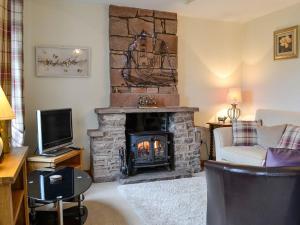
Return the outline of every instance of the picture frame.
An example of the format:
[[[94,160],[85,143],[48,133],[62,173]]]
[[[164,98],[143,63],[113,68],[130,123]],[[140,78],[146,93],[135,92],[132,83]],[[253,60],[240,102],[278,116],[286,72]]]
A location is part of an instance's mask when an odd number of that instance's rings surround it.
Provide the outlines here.
[[[298,26],[295,26],[291,27],[275,31],[274,34],[274,60],[289,59],[298,57]]]
[[[45,45],[41,46],[36,46],[35,49],[36,76],[41,77],[70,77],[84,78],[89,76],[90,68],[90,51],[91,51],[89,47],[69,46],[58,46]]]

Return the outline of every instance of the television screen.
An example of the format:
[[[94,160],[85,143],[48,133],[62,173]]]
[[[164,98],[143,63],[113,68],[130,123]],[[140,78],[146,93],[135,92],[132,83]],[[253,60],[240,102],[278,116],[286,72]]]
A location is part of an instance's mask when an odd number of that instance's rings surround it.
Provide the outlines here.
[[[49,150],[53,150],[64,146],[71,143],[73,138],[72,125],[72,109],[59,109],[57,110],[48,110],[40,111],[42,110],[37,111],[38,136],[39,153],[41,154]]]

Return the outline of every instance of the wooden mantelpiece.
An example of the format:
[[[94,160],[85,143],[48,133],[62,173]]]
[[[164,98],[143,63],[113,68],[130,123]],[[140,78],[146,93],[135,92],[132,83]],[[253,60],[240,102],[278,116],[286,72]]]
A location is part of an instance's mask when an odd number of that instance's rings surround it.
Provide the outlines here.
[[[95,113],[100,114],[118,114],[141,113],[169,113],[190,112],[198,112],[199,110],[199,108],[191,107],[181,107],[177,106],[179,107],[164,107],[150,108],[152,107],[147,108],[129,107],[113,107],[101,108],[97,108],[95,109]]]
[[[0,224],[7,225],[13,225],[17,224],[24,225],[29,225],[28,209],[27,194],[27,182],[26,163],[26,159],[28,148],[26,147],[19,148],[15,148],[9,153],[4,155],[4,159],[2,163],[0,163]]]

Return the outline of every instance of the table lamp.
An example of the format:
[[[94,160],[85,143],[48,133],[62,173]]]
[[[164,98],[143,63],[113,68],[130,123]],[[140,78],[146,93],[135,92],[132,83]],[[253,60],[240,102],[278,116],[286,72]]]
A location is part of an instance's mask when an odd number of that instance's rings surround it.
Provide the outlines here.
[[[0,155],[2,156],[4,151],[4,153],[8,153],[10,150],[9,142],[7,125],[6,122],[7,120],[11,120],[15,118],[15,115],[7,99],[3,90],[0,85]]]
[[[239,104],[242,100],[241,88],[230,88],[228,91],[227,99],[229,103],[230,103],[232,107],[228,109],[227,113],[229,118],[231,119],[231,123],[233,121],[236,121],[239,117],[241,113],[241,111],[238,107],[237,109],[238,102]]]

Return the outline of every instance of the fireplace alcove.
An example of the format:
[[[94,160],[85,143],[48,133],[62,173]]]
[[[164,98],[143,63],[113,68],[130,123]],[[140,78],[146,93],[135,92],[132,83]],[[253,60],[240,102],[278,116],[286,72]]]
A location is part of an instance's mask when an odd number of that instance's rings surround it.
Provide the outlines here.
[[[102,182],[118,180],[122,175],[122,161],[120,155],[120,150],[128,151],[128,138],[132,132],[144,137],[156,131],[156,137],[161,131],[161,137],[168,134],[168,139],[170,148],[168,150],[168,162],[164,161],[171,170],[167,176],[165,173],[161,179],[158,172],[157,175],[151,175],[151,180],[177,178],[190,176],[194,173],[200,171],[200,129],[194,125],[194,113],[198,111],[198,108],[186,107],[164,107],[143,109],[135,107],[111,107],[107,108],[94,109],[98,117],[99,128],[95,130],[89,130],[88,135],[90,136],[91,152],[91,172],[95,182]],[[149,144],[154,145],[155,139],[155,134],[153,140],[149,139]],[[138,182],[138,175],[132,177]],[[143,176],[142,181],[148,181]],[[155,156],[152,154],[150,158]],[[144,132],[147,131],[147,135]],[[170,134],[172,138],[169,138]]]
[[[173,136],[171,132],[168,132],[169,113],[134,113],[132,114],[126,114],[126,122],[125,126],[126,138],[126,149],[121,154],[121,166],[122,164],[121,170],[122,174],[131,176],[144,171],[151,168],[155,169],[164,167],[165,169],[170,170],[174,168]]]

